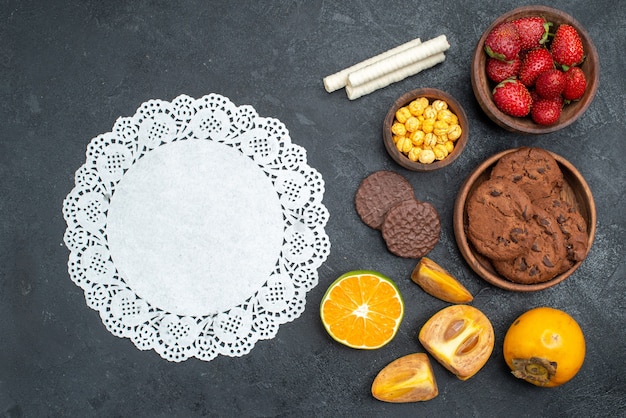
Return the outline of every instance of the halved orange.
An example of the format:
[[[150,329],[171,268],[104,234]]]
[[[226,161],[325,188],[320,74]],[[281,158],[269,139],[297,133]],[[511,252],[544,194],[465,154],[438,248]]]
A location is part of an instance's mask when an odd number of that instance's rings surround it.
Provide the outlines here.
[[[377,349],[391,341],[397,332],[404,314],[404,303],[400,293],[394,282],[380,273],[367,270],[359,270],[345,273],[331,284],[322,299],[320,309],[321,320],[326,330],[333,339],[352,348],[361,349]]]

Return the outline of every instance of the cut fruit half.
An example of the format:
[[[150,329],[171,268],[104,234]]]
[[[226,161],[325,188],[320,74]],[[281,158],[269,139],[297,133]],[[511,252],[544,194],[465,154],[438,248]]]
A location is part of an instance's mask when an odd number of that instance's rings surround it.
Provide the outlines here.
[[[486,364],[494,348],[494,331],[491,323],[485,314],[476,308],[468,305],[451,305],[437,312],[426,322],[419,332],[418,339],[424,347],[437,361],[461,380],[466,380],[473,376]]]
[[[402,320],[404,312],[404,303],[399,291],[394,282],[380,273],[374,271],[360,270],[345,273],[331,284],[322,299],[320,309],[321,320],[326,330],[333,339],[352,348],[361,349],[377,349],[389,343],[395,336]]]

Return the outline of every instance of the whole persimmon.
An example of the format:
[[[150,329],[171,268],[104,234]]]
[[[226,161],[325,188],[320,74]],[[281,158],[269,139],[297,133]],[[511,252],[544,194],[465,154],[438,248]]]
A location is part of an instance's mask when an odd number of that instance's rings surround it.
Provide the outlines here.
[[[566,383],[576,375],[584,362],[586,346],[583,333],[579,325],[570,315],[563,311],[548,307],[538,307],[525,312],[512,323],[504,338],[503,351],[504,357],[514,376],[540,387],[555,387]]]

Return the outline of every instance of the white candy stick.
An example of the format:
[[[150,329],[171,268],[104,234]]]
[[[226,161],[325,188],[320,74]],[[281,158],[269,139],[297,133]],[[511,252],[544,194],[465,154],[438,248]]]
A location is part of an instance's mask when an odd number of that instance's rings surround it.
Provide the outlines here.
[[[323,80],[324,86],[327,92],[330,93],[346,86],[348,81],[348,74],[349,74],[383,59],[387,58],[395,54],[409,49],[420,44],[421,40],[417,38],[413,40],[382,53],[358,63],[326,77]]]
[[[346,86],[346,92],[349,99],[353,100],[368,94],[378,89],[382,88],[411,76],[442,62],[445,60],[445,54],[441,52],[422,60],[396,70],[390,73],[355,87],[350,85]]]
[[[348,75],[348,85],[355,87],[373,80],[406,66],[415,63],[435,54],[446,51],[450,46],[444,34],[418,45],[398,53],[353,72]]]

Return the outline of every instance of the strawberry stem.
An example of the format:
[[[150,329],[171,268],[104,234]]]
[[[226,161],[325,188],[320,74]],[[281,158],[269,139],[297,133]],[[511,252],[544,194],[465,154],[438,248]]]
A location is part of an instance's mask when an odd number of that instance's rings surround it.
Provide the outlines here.
[[[488,56],[489,56],[492,58],[497,59],[504,62],[510,62],[505,60],[505,56],[503,54],[494,52],[489,46],[485,46],[484,49]]]
[[[539,42],[539,44],[543,45],[548,42],[548,38],[551,36],[555,36],[554,35],[550,33],[550,29],[553,25],[552,21],[551,23],[546,21],[543,25],[544,29],[544,33],[542,37]]]

